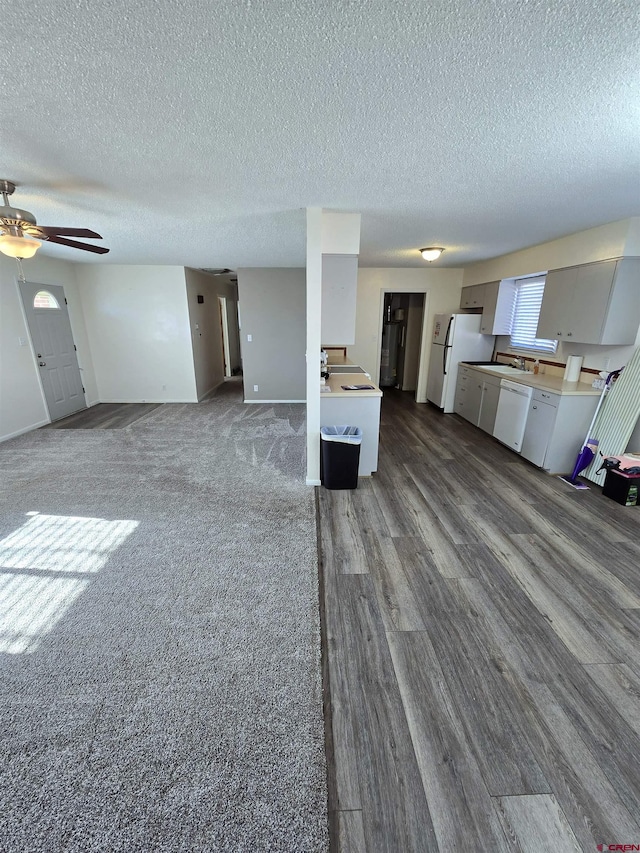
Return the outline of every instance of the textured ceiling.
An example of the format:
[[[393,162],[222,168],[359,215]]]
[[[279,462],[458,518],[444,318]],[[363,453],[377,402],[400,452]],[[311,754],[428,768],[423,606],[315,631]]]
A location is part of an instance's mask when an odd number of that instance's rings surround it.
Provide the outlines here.
[[[306,206],[362,212],[361,266],[421,266],[416,248],[429,244],[448,247],[438,266],[457,266],[640,213],[640,7],[635,0],[435,0],[187,0],[72,0],[3,3],[0,37],[3,72],[0,153],[0,176],[20,183],[12,204],[32,211],[42,225],[89,227],[101,233],[111,253],[103,258],[49,245],[40,252],[81,262],[167,264],[213,267],[304,265]]]

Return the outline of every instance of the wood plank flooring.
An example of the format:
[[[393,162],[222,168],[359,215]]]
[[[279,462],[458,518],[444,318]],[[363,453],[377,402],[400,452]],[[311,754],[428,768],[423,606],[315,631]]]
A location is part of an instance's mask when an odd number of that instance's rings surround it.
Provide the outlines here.
[[[161,404],[129,403],[124,404],[118,403],[101,403],[75,413],[69,416],[46,425],[41,429],[124,429],[159,407]]]
[[[413,402],[410,394],[386,390],[382,405],[380,469],[372,479],[360,479],[358,490],[333,492],[318,488],[331,841],[333,851],[408,853],[415,851],[595,851],[597,844],[640,844],[640,508],[623,507],[602,496],[599,487],[579,492],[543,473],[461,419]]]

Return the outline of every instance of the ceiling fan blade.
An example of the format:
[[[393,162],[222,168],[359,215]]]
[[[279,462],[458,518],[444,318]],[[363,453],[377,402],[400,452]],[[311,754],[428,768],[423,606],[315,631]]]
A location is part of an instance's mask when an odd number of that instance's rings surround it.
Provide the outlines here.
[[[70,228],[47,226],[38,226],[38,228],[49,236],[57,236],[78,237],[98,239],[102,239],[100,235],[97,233],[88,229],[80,228]]]
[[[49,235],[47,242],[54,243],[91,252],[98,254],[105,254],[109,252],[109,249],[101,246],[95,246],[78,242],[53,235]]]

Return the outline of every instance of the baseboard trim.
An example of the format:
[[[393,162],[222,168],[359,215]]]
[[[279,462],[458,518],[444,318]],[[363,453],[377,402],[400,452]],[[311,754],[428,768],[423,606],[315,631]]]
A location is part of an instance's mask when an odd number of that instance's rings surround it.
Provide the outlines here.
[[[320,486],[321,484],[321,479],[306,478],[306,485],[313,486]]]
[[[0,442],[6,441],[37,429],[43,426],[47,425],[52,422],[48,419],[36,423],[27,427],[6,435],[0,437]]]

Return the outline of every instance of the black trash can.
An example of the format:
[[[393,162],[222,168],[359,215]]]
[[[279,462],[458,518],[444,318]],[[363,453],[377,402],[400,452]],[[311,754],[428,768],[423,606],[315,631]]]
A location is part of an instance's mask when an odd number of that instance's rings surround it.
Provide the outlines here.
[[[328,490],[357,489],[360,448],[362,440],[362,431],[359,427],[347,426],[321,427],[321,482]]]

